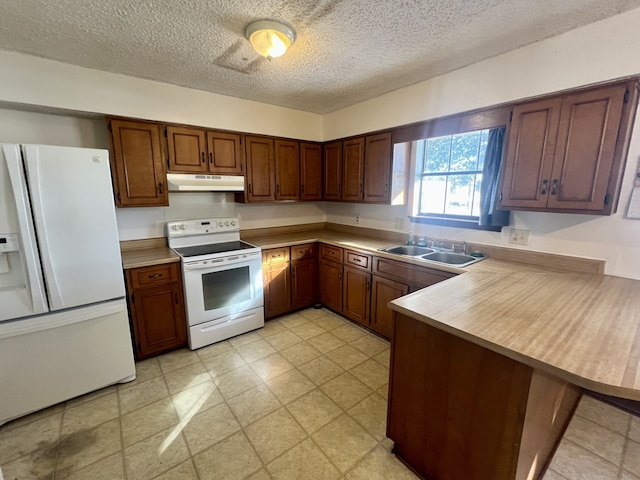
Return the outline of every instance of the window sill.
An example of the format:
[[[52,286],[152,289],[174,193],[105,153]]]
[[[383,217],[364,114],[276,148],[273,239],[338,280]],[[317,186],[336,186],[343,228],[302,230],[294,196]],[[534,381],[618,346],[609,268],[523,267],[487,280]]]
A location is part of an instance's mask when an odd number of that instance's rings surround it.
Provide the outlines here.
[[[500,232],[502,228],[501,226],[481,226],[478,224],[478,220],[471,220],[448,217],[420,216],[410,216],[409,218],[411,223],[415,223],[436,225],[450,227],[489,231]]]

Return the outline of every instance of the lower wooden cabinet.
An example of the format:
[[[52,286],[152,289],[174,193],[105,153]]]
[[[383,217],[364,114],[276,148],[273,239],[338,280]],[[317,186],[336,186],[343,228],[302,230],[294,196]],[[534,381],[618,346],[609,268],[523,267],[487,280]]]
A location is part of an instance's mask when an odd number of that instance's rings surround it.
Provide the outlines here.
[[[370,325],[372,329],[388,338],[392,337],[393,327],[393,312],[388,308],[387,304],[391,301],[409,293],[409,285],[375,275],[372,276],[371,298],[371,302]]]
[[[337,312],[342,313],[342,295],[343,285],[342,272],[343,268],[342,264],[325,260],[321,260],[319,264],[319,292],[320,302],[327,307]]]
[[[135,355],[137,360],[145,359],[155,355],[186,346],[187,342],[187,328],[184,307],[183,288],[180,268],[178,262],[126,270],[126,277]]]
[[[317,257],[316,252],[317,248],[317,244],[309,244],[299,245],[291,247],[291,265],[292,287],[292,309],[298,309],[310,306],[316,303],[318,298],[318,278]]]

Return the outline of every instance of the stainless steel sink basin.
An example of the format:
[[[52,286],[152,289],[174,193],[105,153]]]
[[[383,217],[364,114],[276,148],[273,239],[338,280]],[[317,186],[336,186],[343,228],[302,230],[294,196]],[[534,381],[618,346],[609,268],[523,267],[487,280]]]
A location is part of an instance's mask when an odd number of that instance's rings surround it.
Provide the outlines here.
[[[426,254],[437,253],[433,249],[417,246],[400,245],[396,246],[389,247],[383,248],[378,250],[381,251],[394,254],[412,256],[417,256]]]
[[[441,251],[434,251],[433,253],[429,253],[421,256],[420,258],[431,261],[450,265],[454,265],[459,267],[463,267],[479,261],[481,259],[472,256],[458,253]]]

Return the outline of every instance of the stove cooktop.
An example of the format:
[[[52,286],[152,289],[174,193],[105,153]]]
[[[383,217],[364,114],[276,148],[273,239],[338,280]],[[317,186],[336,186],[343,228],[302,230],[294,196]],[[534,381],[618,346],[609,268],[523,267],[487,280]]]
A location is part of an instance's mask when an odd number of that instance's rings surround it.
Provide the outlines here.
[[[181,257],[190,257],[223,253],[231,253],[243,250],[258,248],[243,241],[232,241],[230,242],[225,242],[210,244],[173,248]]]

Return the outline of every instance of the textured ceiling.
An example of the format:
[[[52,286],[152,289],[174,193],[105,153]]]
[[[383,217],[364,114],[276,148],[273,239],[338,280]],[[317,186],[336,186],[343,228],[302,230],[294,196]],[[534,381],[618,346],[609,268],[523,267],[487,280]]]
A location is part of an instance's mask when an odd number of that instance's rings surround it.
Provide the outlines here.
[[[640,6],[640,0],[284,0],[1,0],[0,5],[0,49],[17,51],[95,69],[118,73],[318,113],[327,113],[578,27]],[[298,38],[285,56],[269,61],[258,56],[244,37],[244,28],[252,21],[263,18],[283,21],[296,29]]]

